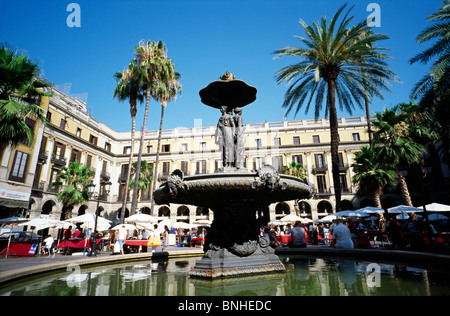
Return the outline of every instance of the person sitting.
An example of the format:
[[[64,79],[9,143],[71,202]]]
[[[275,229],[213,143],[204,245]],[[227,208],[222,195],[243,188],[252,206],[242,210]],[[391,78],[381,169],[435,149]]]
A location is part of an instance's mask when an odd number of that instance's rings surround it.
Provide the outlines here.
[[[42,247],[43,254],[46,255],[46,254],[50,255],[51,253],[52,248],[54,240],[52,236],[51,235],[47,235],[45,239],[43,241],[44,245]]]
[[[290,244],[291,247],[296,248],[306,248],[305,231],[303,225],[300,221],[296,221],[298,222],[295,222],[294,226],[291,230],[292,241]]]

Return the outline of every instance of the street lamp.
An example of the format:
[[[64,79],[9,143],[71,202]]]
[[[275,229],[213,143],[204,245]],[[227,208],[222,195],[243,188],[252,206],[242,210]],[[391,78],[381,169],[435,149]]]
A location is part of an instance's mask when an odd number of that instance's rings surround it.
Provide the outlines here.
[[[97,198],[97,204],[95,214],[95,222],[93,234],[91,256],[96,256],[96,243],[97,225],[99,213],[99,203],[101,196],[102,198],[101,191],[102,186],[104,189],[104,194],[105,198],[109,193],[110,191],[110,187],[112,183],[109,181],[101,181],[100,184],[100,189],[98,194],[96,198]],[[87,187],[88,187],[89,193],[91,197],[93,196],[95,187],[95,184],[91,182]]]

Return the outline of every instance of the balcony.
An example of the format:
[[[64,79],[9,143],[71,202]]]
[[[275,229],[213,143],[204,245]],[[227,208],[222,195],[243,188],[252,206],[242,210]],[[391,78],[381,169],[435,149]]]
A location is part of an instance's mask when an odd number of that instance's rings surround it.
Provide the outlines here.
[[[48,159],[49,153],[48,151],[40,151],[38,155],[38,160],[41,161],[46,161]]]
[[[100,177],[102,180],[109,181],[110,179],[111,174],[105,170],[102,170],[100,174]]]
[[[326,189],[328,188],[320,188],[316,190],[316,196],[327,196],[332,195],[331,189],[330,188]]]
[[[322,173],[326,173],[327,169],[328,171],[328,167],[325,163],[325,165],[318,165],[320,166],[313,165],[312,172],[313,174]]]
[[[66,164],[66,159],[64,157],[60,157],[55,154],[52,154],[51,161],[54,165],[63,166],[67,165]]]

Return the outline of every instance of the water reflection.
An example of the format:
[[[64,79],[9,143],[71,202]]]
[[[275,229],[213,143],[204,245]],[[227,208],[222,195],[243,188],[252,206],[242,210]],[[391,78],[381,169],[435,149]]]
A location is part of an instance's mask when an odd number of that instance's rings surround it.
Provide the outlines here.
[[[109,296],[134,295],[151,296],[304,296],[389,295],[448,295],[450,291],[450,282],[449,275],[421,269],[390,264],[363,262],[341,259],[298,257],[280,257],[286,267],[286,273],[280,273],[212,280],[189,278],[188,273],[200,258],[189,258],[110,265],[79,270],[75,269],[31,279],[25,279],[2,287],[0,295],[13,296],[50,295]]]

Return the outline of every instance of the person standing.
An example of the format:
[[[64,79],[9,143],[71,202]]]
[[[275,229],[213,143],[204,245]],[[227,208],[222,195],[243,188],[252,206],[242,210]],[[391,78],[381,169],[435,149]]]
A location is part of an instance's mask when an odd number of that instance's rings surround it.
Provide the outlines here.
[[[164,228],[164,230],[162,234],[162,251],[167,251],[167,249],[169,241],[169,229],[167,225],[165,225]]]
[[[123,256],[124,252],[123,246],[124,244],[125,239],[126,241],[127,235],[128,233],[126,227],[125,229],[125,225],[122,225],[118,230],[118,237],[117,237],[119,245],[120,252]]]
[[[65,249],[63,253],[63,255],[68,255],[70,253],[70,249],[67,244],[68,244],[69,240],[72,236],[72,226],[69,226],[64,232],[64,243]]]
[[[345,225],[344,224],[342,219],[337,219],[337,224],[333,231],[332,235],[335,242],[334,245],[335,248],[339,248],[348,249],[354,248],[354,245],[352,239],[352,235],[349,228]]]
[[[291,244],[293,248],[306,248],[305,231],[303,225],[300,221],[296,221],[298,222],[295,222],[294,226],[291,230],[292,242],[292,244]]]

